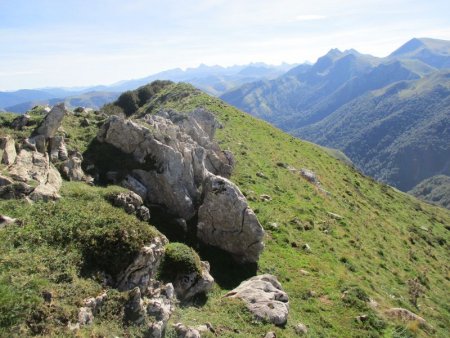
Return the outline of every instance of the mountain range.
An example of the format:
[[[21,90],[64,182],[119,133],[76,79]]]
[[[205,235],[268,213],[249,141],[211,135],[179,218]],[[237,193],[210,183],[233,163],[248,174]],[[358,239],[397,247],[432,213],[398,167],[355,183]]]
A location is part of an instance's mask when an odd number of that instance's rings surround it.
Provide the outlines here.
[[[424,179],[440,174],[450,175],[450,41],[425,38],[421,39],[414,38],[385,58],[379,58],[359,53],[353,49],[344,51],[332,49],[311,66],[298,66],[275,80],[262,80],[246,84],[221,96],[223,100],[296,136],[329,147],[336,148],[344,152],[359,169],[375,178],[407,192]]]
[[[169,80],[179,82],[187,82],[208,93],[216,96],[220,95],[233,88],[238,87],[246,83],[262,79],[272,79],[276,78],[295,66],[285,63],[276,66],[263,63],[252,63],[245,65],[237,65],[228,67],[200,65],[199,67],[185,69],[177,68],[157,73],[144,78],[122,81],[110,85],[94,86],[83,88],[61,88],[23,89],[11,92],[0,92],[0,107],[7,111],[19,113],[23,113],[37,105],[52,105],[58,102],[64,101],[67,107],[83,106],[89,108],[98,109],[105,104],[114,101],[122,91],[132,90],[155,80]]]

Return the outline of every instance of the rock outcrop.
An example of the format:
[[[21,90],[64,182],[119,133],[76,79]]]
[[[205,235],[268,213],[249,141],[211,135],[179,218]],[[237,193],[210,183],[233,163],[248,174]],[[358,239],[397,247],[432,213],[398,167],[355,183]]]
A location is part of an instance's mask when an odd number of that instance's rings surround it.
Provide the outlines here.
[[[159,266],[164,254],[164,246],[169,241],[163,236],[159,236],[154,238],[152,242],[146,246],[143,247],[138,255],[125,271],[120,274],[117,279],[117,288],[122,291],[126,290],[130,290],[138,286],[143,292],[149,284],[152,278],[155,278]]]
[[[289,310],[289,305],[288,296],[283,290],[280,284],[275,276],[267,274],[256,276],[243,282],[236,288],[225,295],[225,297],[233,297],[242,299],[245,303],[248,309],[254,314],[256,318],[270,322],[276,325],[282,325],[286,324]]]
[[[204,200],[198,211],[198,216],[197,237],[204,242],[222,249],[233,254],[237,260],[245,262],[255,262],[263,248],[262,240],[264,232],[254,213],[249,207],[245,198],[237,186],[230,181],[222,177],[213,175],[209,175],[205,180],[203,186]]]
[[[50,162],[48,154],[43,154],[39,152],[22,149],[18,154],[14,163],[9,168],[9,176],[16,182],[23,183],[23,188],[26,188],[25,195],[29,195],[30,199],[35,201],[40,200],[54,200],[60,197],[58,192],[62,184],[61,176],[54,166]],[[21,197],[14,193],[10,198],[14,198]]]
[[[116,116],[111,116],[102,127],[97,137],[100,142],[105,142],[127,154],[131,154],[136,163],[136,168],[130,171],[124,182],[126,187],[136,192],[149,203],[163,206],[175,218],[191,220],[199,213],[198,237],[206,244],[220,247],[229,252],[240,262],[256,262],[263,248],[262,240],[264,232],[256,217],[249,207],[245,198],[236,186],[226,179],[231,173],[234,160],[231,153],[222,151],[213,139],[216,128],[221,127],[212,114],[204,110],[196,110],[188,114],[179,113],[172,111],[162,112],[156,115],[147,115],[137,121],[125,120]],[[216,185],[223,185],[226,189],[218,192]],[[220,219],[226,215],[226,219]]]
[[[143,221],[150,221],[150,212],[148,208],[144,205],[141,197],[137,194],[132,191],[124,192],[112,197],[112,203],[116,206],[123,208],[126,212],[130,214],[134,214]]]
[[[61,125],[63,119],[67,112],[63,102],[59,104],[54,106],[51,110],[45,117],[41,124],[37,128],[35,131],[35,135],[42,135],[45,139],[49,139],[55,136],[58,129]]]
[[[14,163],[15,161],[17,156],[14,139],[9,136],[4,137],[0,138],[0,157],[1,163],[5,164],[6,165],[10,165]]]
[[[427,323],[425,319],[410,311],[406,309],[402,308],[392,308],[390,309],[385,311],[385,313],[388,317],[398,319],[407,322],[412,321],[416,322],[422,327],[428,327]]]

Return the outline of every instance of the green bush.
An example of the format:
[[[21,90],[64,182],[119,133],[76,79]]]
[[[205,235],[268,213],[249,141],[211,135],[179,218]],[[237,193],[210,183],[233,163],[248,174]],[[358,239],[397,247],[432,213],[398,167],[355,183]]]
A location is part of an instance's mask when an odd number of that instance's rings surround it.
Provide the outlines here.
[[[165,281],[173,281],[176,277],[180,275],[187,274],[195,272],[200,273],[201,269],[200,259],[197,253],[191,248],[184,244],[180,243],[170,243],[166,245],[164,258],[161,264],[159,274],[159,278]]]

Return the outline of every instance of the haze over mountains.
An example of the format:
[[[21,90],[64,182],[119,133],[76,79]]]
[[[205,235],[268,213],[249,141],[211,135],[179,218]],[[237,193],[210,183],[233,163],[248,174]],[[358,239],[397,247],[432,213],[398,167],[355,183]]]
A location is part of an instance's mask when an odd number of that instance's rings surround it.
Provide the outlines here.
[[[210,94],[218,96],[231,89],[247,83],[262,79],[270,80],[276,78],[295,66],[286,63],[276,66],[263,63],[253,63],[246,65],[237,65],[228,67],[199,65],[199,67],[183,70],[179,68],[168,70],[139,79],[121,81],[112,85],[98,86],[83,88],[61,88],[23,89],[11,92],[0,92],[0,107],[7,111],[23,113],[38,104],[47,104],[52,105],[63,100],[67,106],[72,107],[82,106],[97,109],[107,103],[114,101],[122,91],[131,90],[155,80],[170,80],[178,82],[187,82]]]
[[[239,108],[265,120],[294,135],[325,146],[342,150],[363,172],[407,192],[424,179],[440,174],[450,175],[450,41],[423,38],[411,40],[385,58],[378,58],[352,50],[340,51],[336,49],[331,50],[310,67],[302,65],[291,70],[284,75],[274,80],[250,83],[223,95],[222,99]]]

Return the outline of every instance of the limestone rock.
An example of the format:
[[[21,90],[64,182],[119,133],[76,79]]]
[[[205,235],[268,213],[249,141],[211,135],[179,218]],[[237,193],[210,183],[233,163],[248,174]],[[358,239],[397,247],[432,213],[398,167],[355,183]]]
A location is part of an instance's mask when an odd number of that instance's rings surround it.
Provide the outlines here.
[[[112,116],[105,122],[97,136],[98,141],[107,143],[127,154],[131,154],[136,162],[136,168],[130,171],[122,184],[137,193],[149,203],[163,206],[175,218],[181,218],[188,221],[200,213],[198,237],[207,244],[217,246],[231,253],[241,262],[256,262],[263,247],[262,240],[264,232],[255,215],[248,206],[245,198],[236,186],[227,180],[233,168],[234,160],[230,153],[221,151],[218,145],[213,139],[215,130],[220,126],[211,113],[203,110],[197,110],[186,115],[172,111],[163,111],[155,115],[147,115],[136,122]],[[208,187],[213,185],[213,181],[215,185],[224,183],[227,188],[226,193],[217,194]],[[218,216],[208,214],[212,207]],[[222,215],[226,215],[225,219],[221,221]]]
[[[263,337],[266,338],[275,338],[277,337],[275,333],[271,331],[270,331]]]
[[[17,219],[9,217],[9,216],[4,215],[0,215],[0,229],[4,227],[9,224],[13,224],[17,222]]]
[[[64,161],[68,159],[68,154],[64,140],[64,136],[56,136],[51,139],[50,140],[50,160],[53,162],[60,160]]]
[[[299,172],[301,176],[305,178],[308,181],[316,185],[320,185],[320,183],[315,173],[312,171],[308,169],[302,168]]]
[[[296,325],[295,325],[294,329],[297,334],[297,335],[302,336],[306,335],[308,331],[308,330],[305,324],[301,323],[300,323]]]
[[[82,154],[76,151],[72,151],[69,155],[67,159],[61,164],[61,171],[68,180],[73,181],[84,181],[89,183],[90,179],[84,172],[81,166],[83,159]]]
[[[10,185],[14,183],[14,182],[11,178],[1,175],[0,176],[0,187]]]
[[[201,264],[201,272],[200,276],[197,272],[185,275],[179,275],[173,282],[174,288],[178,299],[182,301],[187,301],[193,298],[195,295],[204,293],[205,294],[211,290],[214,283],[214,278],[209,274],[210,267],[208,262],[202,261]]]
[[[48,114],[47,114],[42,122],[35,132],[36,135],[42,135],[46,138],[53,138],[61,124],[64,117],[67,112],[63,102],[59,104],[54,106]]]
[[[10,127],[16,130],[21,130],[25,127],[29,125],[31,116],[27,114],[24,114],[17,117],[12,121]]]
[[[143,201],[141,197],[137,194],[132,191],[128,191],[130,192],[121,193],[117,195],[112,197],[112,201],[114,205],[123,208],[127,213],[131,214],[135,214],[140,219],[144,221],[150,220],[150,211],[147,207],[143,205]]]
[[[8,165],[9,165],[13,164],[16,159],[17,156],[14,139],[9,136],[4,137],[0,138],[0,157],[1,163]]]
[[[129,290],[138,287],[143,291],[148,286],[150,279],[155,276],[164,253],[164,245],[169,241],[163,236],[155,237],[150,244],[142,248],[139,254],[128,268],[117,277],[117,286],[119,290]]]
[[[258,319],[267,321],[277,325],[284,325],[287,321],[289,309],[288,295],[283,291],[281,285],[275,276],[267,274],[256,276],[243,282],[236,288],[225,295],[225,297],[233,297],[242,299],[245,303],[247,307]]]
[[[389,317],[398,319],[404,321],[413,321],[418,322],[421,327],[426,327],[427,323],[425,319],[406,309],[402,308],[392,308],[384,312]]]
[[[146,316],[145,309],[143,301],[141,297],[141,293],[140,288],[136,287],[129,291],[128,295],[128,299],[125,305],[124,312],[126,322],[131,323],[135,325],[141,325],[145,320]]]
[[[197,329],[184,325],[181,323],[175,323],[174,326],[178,338],[199,338],[201,337],[200,333]]]
[[[205,179],[203,191],[204,195],[203,203],[200,207],[198,213],[198,218],[197,237],[205,243],[222,249],[233,254],[240,262],[256,262],[264,247],[262,241],[264,234],[263,228],[257,219],[255,214],[249,207],[245,198],[237,186],[230,181],[222,177],[211,175]]]
[[[16,181],[25,183],[31,186],[37,185],[30,194],[30,198],[35,201],[38,200],[52,200],[60,198],[58,192],[62,184],[61,176],[54,166],[50,163],[48,155],[33,151],[22,149],[19,153],[14,164],[9,167],[10,177]]]

